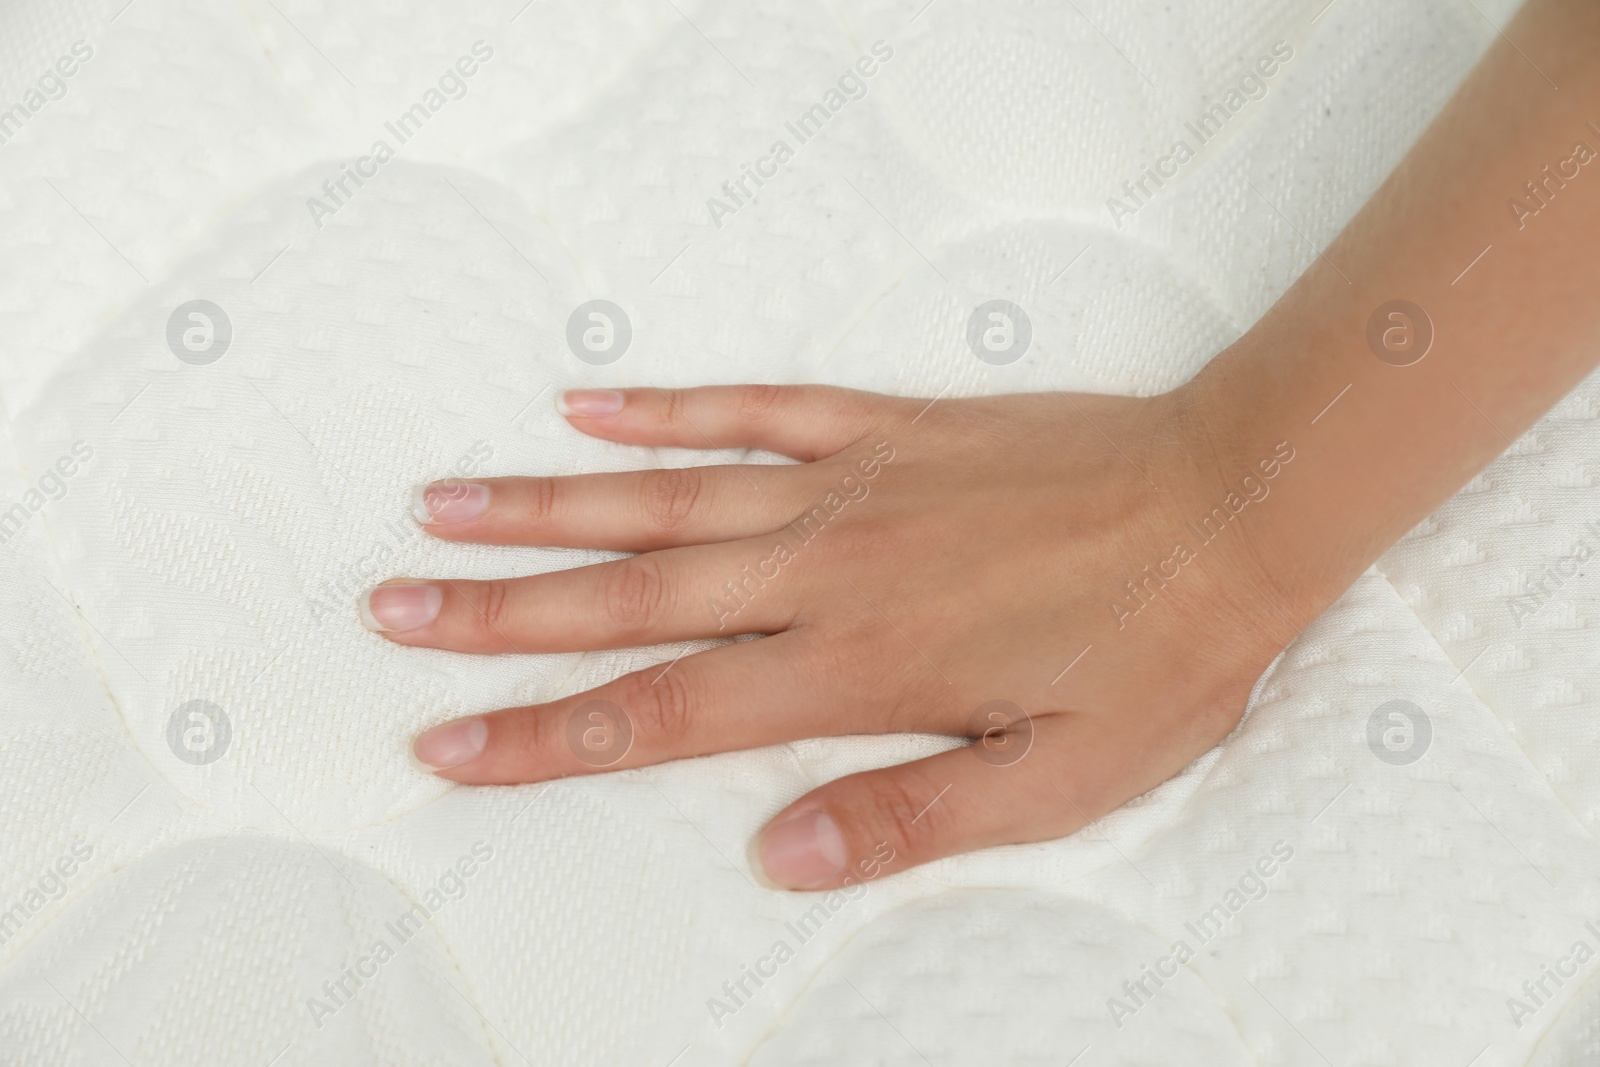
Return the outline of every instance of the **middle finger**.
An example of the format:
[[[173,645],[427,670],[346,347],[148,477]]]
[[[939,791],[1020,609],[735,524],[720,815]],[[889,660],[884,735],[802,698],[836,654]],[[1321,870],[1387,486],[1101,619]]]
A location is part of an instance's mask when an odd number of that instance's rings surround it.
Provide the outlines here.
[[[787,628],[798,613],[796,575],[781,574],[768,581],[753,572],[751,565],[772,547],[762,539],[675,549],[527,577],[497,580],[395,579],[367,591],[359,604],[363,623],[396,643],[474,653],[547,653],[611,649],[741,633],[775,633]]]

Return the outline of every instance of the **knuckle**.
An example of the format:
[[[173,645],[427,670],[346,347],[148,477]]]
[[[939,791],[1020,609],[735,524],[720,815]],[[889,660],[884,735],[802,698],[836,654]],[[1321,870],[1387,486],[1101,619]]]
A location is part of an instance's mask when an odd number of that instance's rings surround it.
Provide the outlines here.
[[[641,489],[643,510],[650,525],[659,532],[671,532],[679,529],[689,520],[704,486],[702,472],[694,467],[646,472]]]
[[[865,788],[860,802],[859,825],[868,837],[885,841],[907,856],[922,856],[934,851],[931,846],[945,830],[949,822],[948,796],[939,797],[937,788],[923,789],[920,780],[892,774],[875,777]]]
[[[675,746],[686,738],[691,728],[695,698],[693,682],[688,671],[668,671],[652,680],[643,674],[635,675],[626,699],[636,732],[658,745]]]
[[[554,518],[557,491],[555,479],[550,477],[531,478],[528,484],[527,505],[527,518],[533,523],[542,525],[550,522]]]
[[[476,605],[479,616],[492,635],[501,635],[510,609],[509,602],[509,591],[506,583],[502,581],[486,581],[479,586],[480,596]]]
[[[740,387],[738,395],[738,412],[742,419],[753,421],[765,418],[779,401],[783,393],[782,386],[767,384],[748,384]]]
[[[617,562],[609,569],[603,584],[603,606],[607,617],[615,627],[628,635],[644,630],[662,614],[666,598],[666,584],[660,565],[645,555]]]
[[[658,422],[663,429],[681,429],[687,424],[684,409],[685,391],[680,388],[661,389],[661,404],[658,409]]]
[[[553,754],[557,754],[563,742],[562,722],[561,717],[553,714],[547,709],[527,708],[518,712],[512,736],[512,747],[520,764],[528,768],[538,767],[548,762]]]

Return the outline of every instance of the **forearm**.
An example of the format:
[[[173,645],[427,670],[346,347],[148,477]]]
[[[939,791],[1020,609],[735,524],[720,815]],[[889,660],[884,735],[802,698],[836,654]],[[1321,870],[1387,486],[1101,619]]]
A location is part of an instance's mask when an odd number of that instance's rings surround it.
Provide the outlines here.
[[[1600,357],[1600,5],[1591,0],[1532,0],[1505,31],[1430,128],[1368,204],[1261,322],[1195,379],[1213,435],[1246,466],[1286,439],[1296,451],[1295,461],[1273,485],[1274,504],[1254,510],[1246,537],[1274,596],[1299,625],[1308,621],[1392,543],[1491,461],[1590,371]],[[1378,308],[1401,298],[1421,306],[1433,328],[1431,348],[1419,362],[1397,367],[1416,355],[1369,345],[1369,321]]]

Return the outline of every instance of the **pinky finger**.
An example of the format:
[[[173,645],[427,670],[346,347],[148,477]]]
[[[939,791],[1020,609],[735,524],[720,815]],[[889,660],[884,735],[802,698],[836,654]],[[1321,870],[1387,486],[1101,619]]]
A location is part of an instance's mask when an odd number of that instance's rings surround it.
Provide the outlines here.
[[[808,462],[835,454],[861,438],[886,415],[907,408],[911,401],[841,388],[814,385],[792,386],[746,385],[676,389],[576,390],[565,393],[557,406],[573,426],[591,436],[624,443],[706,449],[752,446]]]

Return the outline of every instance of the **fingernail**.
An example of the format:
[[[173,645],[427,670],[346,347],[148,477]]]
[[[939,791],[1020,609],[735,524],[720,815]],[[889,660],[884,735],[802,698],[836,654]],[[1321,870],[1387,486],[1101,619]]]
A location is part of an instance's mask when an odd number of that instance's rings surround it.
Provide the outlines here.
[[[368,629],[379,632],[411,631],[436,619],[442,604],[442,593],[435,585],[417,582],[395,582],[371,588],[364,593],[359,604],[362,622]]]
[[[779,885],[794,889],[809,889],[833,883],[844,874],[847,859],[845,842],[835,820],[821,811],[795,817],[769,827],[763,836],[759,848],[761,863],[768,878]]]
[[[563,393],[557,400],[557,408],[561,415],[587,417],[603,417],[616,414],[622,409],[624,402],[624,394],[615,390],[570,390]]]
[[[489,501],[489,487],[483,483],[454,480],[448,480],[416,486],[414,490],[412,510],[417,521],[424,525],[462,522],[479,517],[486,509]]]
[[[445,723],[424,732],[414,741],[413,752],[418,761],[435,771],[456,767],[473,759],[481,753],[486,743],[488,732],[487,724],[482,717],[474,716]]]

